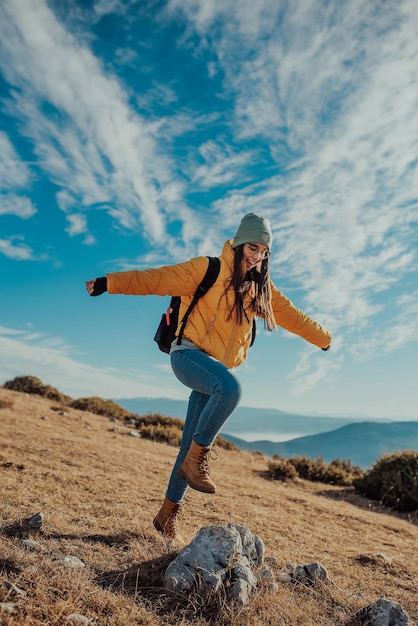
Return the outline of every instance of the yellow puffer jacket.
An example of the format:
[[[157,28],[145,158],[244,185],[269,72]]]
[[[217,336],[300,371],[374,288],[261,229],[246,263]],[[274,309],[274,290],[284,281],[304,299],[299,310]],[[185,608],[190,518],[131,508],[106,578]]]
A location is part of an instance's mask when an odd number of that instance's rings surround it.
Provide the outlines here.
[[[225,295],[225,286],[230,278],[233,270],[234,252],[231,239],[225,243],[220,259],[220,273],[215,283],[197,303],[188,320],[185,329],[184,336],[192,341],[198,347],[230,368],[236,367],[245,361],[251,338],[252,324],[254,315],[251,309],[247,310],[248,321],[244,318],[242,325],[238,325],[234,315],[227,319],[234,301],[234,293],[230,289]],[[208,257],[197,257],[183,263],[152,269],[121,272],[107,274],[107,286],[109,294],[142,295],[181,296],[181,304],[179,318],[181,320],[207,270],[208,264]],[[311,343],[321,348],[326,348],[331,342],[331,334],[302,312],[271,283],[272,297],[272,306],[277,324],[287,330],[300,336]],[[244,307],[252,301],[252,293],[244,294]]]

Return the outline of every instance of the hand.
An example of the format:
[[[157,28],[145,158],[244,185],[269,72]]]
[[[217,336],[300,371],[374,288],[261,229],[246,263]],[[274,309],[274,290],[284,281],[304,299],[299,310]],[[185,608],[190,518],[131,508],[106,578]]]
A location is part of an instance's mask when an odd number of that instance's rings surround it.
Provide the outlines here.
[[[107,289],[107,277],[101,277],[99,278],[93,279],[86,281],[86,289],[90,296],[98,296],[104,293]]]

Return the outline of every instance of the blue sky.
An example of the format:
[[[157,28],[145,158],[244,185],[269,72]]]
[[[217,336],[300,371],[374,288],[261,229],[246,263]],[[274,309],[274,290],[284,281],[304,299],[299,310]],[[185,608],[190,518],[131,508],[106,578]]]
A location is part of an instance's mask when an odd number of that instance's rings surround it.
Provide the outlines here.
[[[328,415],[404,416],[417,419],[418,321],[417,245],[418,193],[418,3],[414,0],[351,0],[345,3],[316,0],[141,0],[1,0],[0,17],[0,384],[18,375],[32,374],[76,398],[95,395],[107,398],[144,396],[186,399],[188,393],[171,372],[167,356],[159,352],[152,338],[167,299],[157,297],[87,296],[84,281],[114,271],[163,265],[202,255],[217,255],[246,212],[256,211],[271,219],[274,236],[271,270],[274,283],[298,306],[328,328],[334,335],[332,351],[325,353],[282,330],[270,335],[261,328],[247,363],[236,371],[244,387],[242,405]]]

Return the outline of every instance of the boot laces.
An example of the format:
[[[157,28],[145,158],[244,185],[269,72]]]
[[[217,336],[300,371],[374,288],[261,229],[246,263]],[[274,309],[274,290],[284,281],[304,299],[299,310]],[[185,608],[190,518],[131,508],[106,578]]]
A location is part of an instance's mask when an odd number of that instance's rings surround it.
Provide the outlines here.
[[[210,475],[209,459],[215,460],[220,456],[215,448],[202,448],[198,461],[198,470],[201,475]]]
[[[165,531],[168,535],[172,536],[179,535],[178,519],[180,512],[180,504],[177,504],[166,521],[165,527]]]

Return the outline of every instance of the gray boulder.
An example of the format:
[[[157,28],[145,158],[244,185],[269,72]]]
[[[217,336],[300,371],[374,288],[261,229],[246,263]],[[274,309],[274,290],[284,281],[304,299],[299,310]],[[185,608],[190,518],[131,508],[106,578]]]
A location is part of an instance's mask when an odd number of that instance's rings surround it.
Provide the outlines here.
[[[264,555],[264,543],[258,535],[252,534],[246,526],[231,523],[225,526],[210,526],[201,528],[191,543],[183,548],[167,568],[163,581],[164,587],[170,591],[181,592],[190,591],[195,588],[204,592],[208,590],[218,591],[224,586],[228,587],[227,595],[228,599],[233,600],[242,605],[248,604],[250,594],[255,590],[258,581],[252,569],[259,566],[263,563]]]
[[[366,624],[369,626],[407,626],[409,623],[409,615],[403,610],[402,606],[398,603],[387,600],[383,597],[365,607],[358,612],[357,616],[361,624]]]

